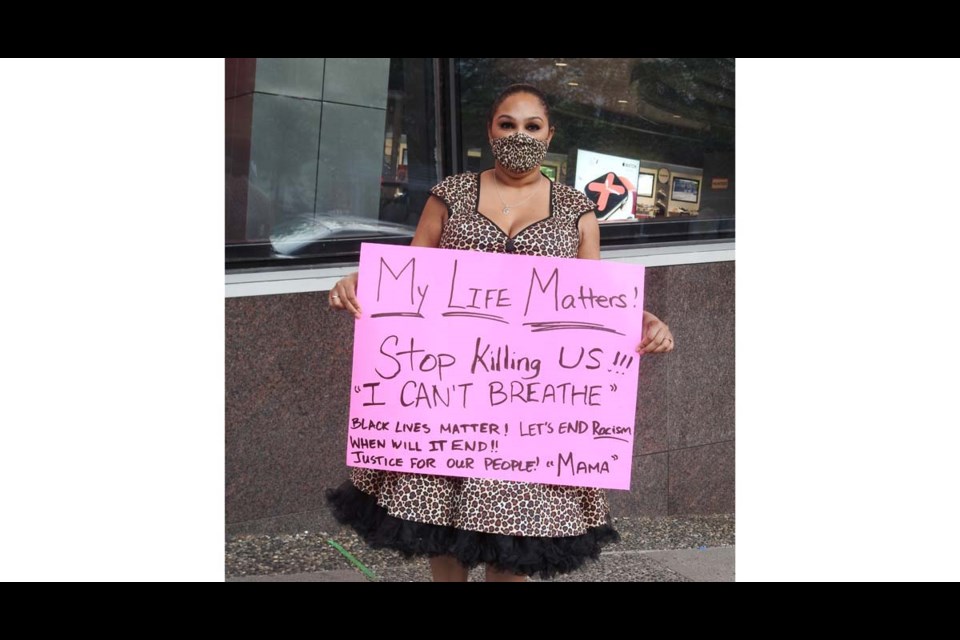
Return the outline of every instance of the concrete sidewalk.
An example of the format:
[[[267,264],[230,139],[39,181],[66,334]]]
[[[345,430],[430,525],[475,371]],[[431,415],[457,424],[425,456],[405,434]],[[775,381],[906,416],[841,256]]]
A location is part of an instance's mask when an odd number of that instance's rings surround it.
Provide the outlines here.
[[[598,562],[590,563],[580,570],[565,576],[558,577],[547,582],[734,582],[735,546],[701,549],[679,549],[656,551],[632,551],[603,553]],[[326,570],[312,572],[251,576],[227,578],[226,582],[367,582],[368,578],[358,570]],[[382,568],[376,572],[379,582],[409,582],[430,581],[426,560]],[[471,571],[470,581],[483,581],[483,567]]]
[[[735,519],[731,513],[707,516],[675,516],[651,518],[617,518],[614,523],[621,536],[621,542],[606,547],[598,561],[588,563],[579,570],[547,581],[564,582],[730,582],[735,581]],[[370,549],[352,530],[344,528],[330,532],[312,531],[281,535],[238,535],[228,538],[226,546],[226,582],[366,582],[370,579],[327,541],[334,540],[366,567],[382,582],[407,582],[430,581],[428,562],[423,559],[405,560],[396,552]],[[470,581],[484,581],[483,566],[471,571]]]

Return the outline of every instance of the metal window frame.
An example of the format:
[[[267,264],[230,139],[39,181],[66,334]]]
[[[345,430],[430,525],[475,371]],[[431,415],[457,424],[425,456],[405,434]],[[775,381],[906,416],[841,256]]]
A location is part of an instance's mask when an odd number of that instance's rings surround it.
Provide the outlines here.
[[[357,270],[357,262],[318,267],[293,269],[252,270],[227,273],[225,281],[225,298],[329,291],[338,280]],[[623,248],[608,248],[601,251],[601,259],[642,265],[649,267],[735,261],[735,245],[731,241],[690,245],[678,245]]]

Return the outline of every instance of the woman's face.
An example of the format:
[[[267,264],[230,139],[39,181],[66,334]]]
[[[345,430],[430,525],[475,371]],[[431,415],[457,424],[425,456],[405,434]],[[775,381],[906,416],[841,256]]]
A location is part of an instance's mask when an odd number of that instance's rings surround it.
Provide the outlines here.
[[[534,95],[528,93],[520,92],[508,96],[499,106],[494,114],[493,121],[488,133],[491,140],[497,138],[508,136],[518,131],[549,144],[553,134],[552,128],[548,128],[547,116],[538,98]]]

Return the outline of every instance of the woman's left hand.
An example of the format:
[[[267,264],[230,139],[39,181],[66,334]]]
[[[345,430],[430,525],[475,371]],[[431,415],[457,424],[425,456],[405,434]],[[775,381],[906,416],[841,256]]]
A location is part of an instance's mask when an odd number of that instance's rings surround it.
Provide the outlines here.
[[[643,329],[641,342],[636,349],[638,353],[664,353],[672,351],[674,347],[673,335],[666,324],[651,313],[644,311],[643,318]]]

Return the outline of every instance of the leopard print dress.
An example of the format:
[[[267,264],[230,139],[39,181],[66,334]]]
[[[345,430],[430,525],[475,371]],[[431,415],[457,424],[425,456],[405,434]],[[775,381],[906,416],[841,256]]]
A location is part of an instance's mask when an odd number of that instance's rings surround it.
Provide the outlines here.
[[[374,527],[383,528],[382,524],[355,523],[380,511],[380,517],[422,524],[416,535],[436,538],[435,531],[424,532],[423,526],[486,534],[523,538],[527,557],[512,560],[498,556],[496,544],[492,553],[466,555],[454,536],[444,537],[455,550],[434,547],[411,549],[398,542],[379,538],[379,547],[393,547],[408,554],[435,555],[453,553],[466,565],[478,564],[479,559],[529,576],[537,572],[546,577],[578,567],[586,557],[598,557],[600,544],[619,538],[610,524],[607,498],[603,489],[487,479],[453,477],[352,468],[349,476],[354,487],[377,506],[350,510],[343,495],[330,501],[339,520],[354,525],[372,543]],[[570,186],[551,183],[549,215],[525,227],[511,237],[478,210],[480,191],[479,174],[468,172],[446,178],[430,190],[447,205],[448,214],[440,238],[440,247],[491,252],[575,258],[579,247],[578,219],[583,215],[594,212],[596,204]],[[545,557],[560,555],[560,560]],[[536,546],[546,544],[547,550]]]

